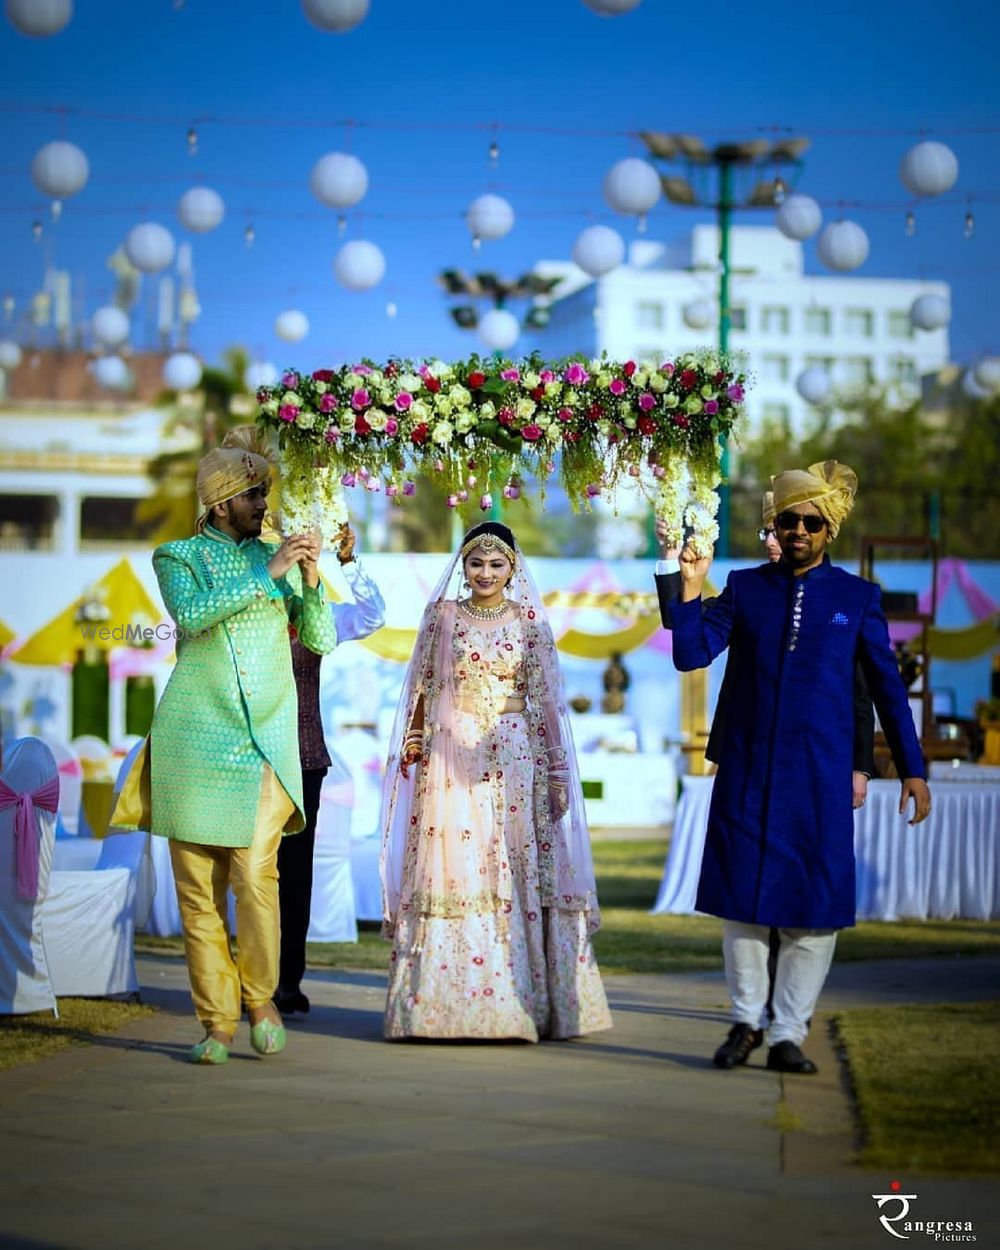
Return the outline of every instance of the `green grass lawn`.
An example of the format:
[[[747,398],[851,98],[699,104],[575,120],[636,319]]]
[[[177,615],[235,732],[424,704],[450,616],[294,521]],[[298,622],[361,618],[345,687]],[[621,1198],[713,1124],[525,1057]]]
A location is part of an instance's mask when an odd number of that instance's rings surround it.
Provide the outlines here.
[[[97,1035],[113,1033],[132,1020],[153,1014],[154,1008],[136,1003],[87,999],[59,998],[59,1018],[50,1012],[11,1016],[0,1016],[0,1070],[46,1057],[72,1045],[89,1043]]]
[[[833,1020],[848,1061],[863,1135],[862,1165],[895,1171],[983,1172],[1000,1170],[1000,1070],[996,1062],[996,1040],[1000,1032],[1000,1002],[861,1009],[839,1012]]]

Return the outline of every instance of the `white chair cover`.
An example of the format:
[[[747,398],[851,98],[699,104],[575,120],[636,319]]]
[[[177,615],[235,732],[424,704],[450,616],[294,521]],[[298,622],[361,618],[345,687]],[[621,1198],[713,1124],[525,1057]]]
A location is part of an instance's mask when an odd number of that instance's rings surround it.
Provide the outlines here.
[[[58,769],[60,784],[60,793],[57,825],[61,828],[60,836],[77,836],[79,832],[79,819],[82,791],[82,765],[79,758],[68,743],[57,737],[46,734],[40,735],[40,739],[51,751]]]
[[[331,751],[331,765],[323,784],[317,821],[313,866],[313,883],[308,940],[330,942],[357,942],[354,895],[351,868],[351,825],[353,794],[351,771],[337,755]]]
[[[150,832],[145,830],[130,832],[112,830],[103,840],[100,855],[96,865],[96,870],[124,867],[132,874],[135,899],[135,928],[141,931],[145,928],[149,919],[156,888],[156,878],[150,850]],[[117,800],[139,752],[144,744],[144,740],[138,739],[121,763],[113,791],[113,802]]]
[[[23,899],[18,894],[14,825],[15,808],[10,807],[0,811],[0,1014],[19,1014],[47,1010],[57,1011],[44,942],[41,905],[49,885],[54,841],[55,815],[35,807],[34,817],[39,843],[38,900]],[[4,768],[0,776],[7,786],[18,793],[34,791],[57,774],[57,766],[51,750],[37,738],[25,738],[13,742],[7,749]]]

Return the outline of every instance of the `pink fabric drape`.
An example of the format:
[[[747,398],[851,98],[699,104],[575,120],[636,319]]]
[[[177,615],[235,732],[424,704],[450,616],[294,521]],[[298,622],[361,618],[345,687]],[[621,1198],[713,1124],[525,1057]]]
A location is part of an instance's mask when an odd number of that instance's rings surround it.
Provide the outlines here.
[[[975,621],[985,620],[1000,610],[1000,605],[974,581],[964,560],[952,557],[940,560],[937,572],[937,604],[939,608],[956,582]],[[890,636],[893,641],[908,641],[920,634],[920,626],[902,622],[891,621],[890,626]],[[924,614],[930,613],[933,601],[933,587],[929,587],[918,596],[918,610]]]
[[[59,782],[57,775],[33,791],[17,793],[0,780],[0,811],[15,806],[14,827],[18,893],[22,899],[36,899],[38,894],[39,846],[34,813],[35,806],[54,814],[58,810]]]

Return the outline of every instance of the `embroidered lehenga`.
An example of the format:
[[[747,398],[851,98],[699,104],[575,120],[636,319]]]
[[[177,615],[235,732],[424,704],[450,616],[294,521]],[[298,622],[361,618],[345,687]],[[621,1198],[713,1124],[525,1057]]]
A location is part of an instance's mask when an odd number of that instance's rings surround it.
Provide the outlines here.
[[[402,694],[387,774],[383,856],[384,930],[392,939],[385,1037],[562,1039],[612,1026],[589,935],[600,925],[588,836],[552,636],[529,575],[518,560],[507,618],[494,622],[475,620],[453,599],[437,593],[425,613]],[[423,757],[406,781],[399,774],[399,753],[404,735],[422,703],[424,731]],[[558,762],[568,795],[554,804],[550,765]]]

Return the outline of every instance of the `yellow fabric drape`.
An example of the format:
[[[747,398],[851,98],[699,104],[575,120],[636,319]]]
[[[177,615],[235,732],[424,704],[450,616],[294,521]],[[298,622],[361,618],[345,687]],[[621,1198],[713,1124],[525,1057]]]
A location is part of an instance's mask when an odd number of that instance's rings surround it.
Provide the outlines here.
[[[993,651],[1000,643],[1000,612],[986,619],[964,628],[946,629],[931,627],[928,632],[929,651],[932,658],[942,660],[968,660]]]
[[[92,587],[110,613],[109,620],[95,623],[94,637],[84,640],[79,623],[74,620],[75,613],[85,596],[79,595],[60,613],[39,629],[8,657],[16,663],[35,665],[54,665],[72,663],[83,644],[107,651],[126,645],[121,638],[100,639],[97,632],[101,626],[120,627],[137,624],[152,627],[161,621],[162,613],[149,595],[127,558],[123,558]]]
[[[0,620],[0,649],[8,645],[16,636],[13,630],[8,627],[4,621]]]

